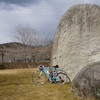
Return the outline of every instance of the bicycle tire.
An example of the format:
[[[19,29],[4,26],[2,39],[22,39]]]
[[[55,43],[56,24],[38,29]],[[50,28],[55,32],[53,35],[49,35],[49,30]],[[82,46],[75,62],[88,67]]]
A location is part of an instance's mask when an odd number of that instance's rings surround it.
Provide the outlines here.
[[[66,83],[70,83],[70,79],[66,73],[60,72],[59,72],[56,77],[57,77],[55,81],[56,84],[61,85]]]
[[[57,68],[57,73],[63,73],[67,74],[64,70],[58,69]]]
[[[32,75],[32,82],[36,85],[41,85],[45,83],[46,79],[45,73],[43,71],[39,70],[35,71],[34,71]]]
[[[69,77],[66,72],[66,71],[60,69],[56,71],[58,72],[56,73],[63,73],[67,75],[67,83],[70,83],[71,81]]]

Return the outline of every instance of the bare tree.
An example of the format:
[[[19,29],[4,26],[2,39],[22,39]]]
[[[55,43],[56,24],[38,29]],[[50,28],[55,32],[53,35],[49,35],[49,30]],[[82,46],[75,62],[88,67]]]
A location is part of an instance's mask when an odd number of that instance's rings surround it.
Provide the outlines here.
[[[40,47],[39,45],[47,45],[51,44],[52,40],[50,38],[50,34],[44,35],[37,34],[37,32],[31,27],[27,26],[23,26],[19,25],[20,26],[15,27],[15,31],[12,35],[12,36],[14,40],[14,41],[19,42],[25,45],[26,46],[19,47],[19,50],[17,51],[21,52],[17,54],[18,59],[19,57],[19,62],[20,60],[23,61],[20,57],[23,57],[24,59],[25,62],[35,62],[39,60],[37,59],[41,59],[41,54],[43,58],[43,56],[47,56],[46,55],[43,51],[45,50],[42,50],[42,52],[40,52],[41,50],[39,50],[39,48],[41,49]],[[33,49],[33,46],[38,46],[39,46],[36,50],[35,47]],[[15,61],[17,59],[16,57]],[[17,48],[18,50],[18,47]],[[23,56],[22,55],[23,53]],[[29,66],[29,63],[28,64]]]
[[[37,32],[35,31],[36,30],[29,26],[24,26],[18,25],[20,26],[15,27],[15,30],[13,34],[12,35],[12,36],[14,40],[14,41],[19,42],[25,45],[21,47],[23,48],[18,48],[22,50],[18,50],[23,52],[23,54],[24,58],[25,56],[25,61],[28,62],[30,62],[33,55],[34,55],[34,51],[33,46],[35,46],[39,45],[39,38]],[[19,54],[20,56],[20,53]]]
[[[26,45],[36,46],[41,45],[49,45],[53,43],[53,39],[51,38],[51,34],[50,33],[44,34],[38,34],[35,30],[35,29],[29,26],[24,26],[18,25],[20,26],[15,27],[15,32],[13,34],[14,41],[16,41]]]
[[[26,45],[34,45],[34,46],[38,45],[39,41],[39,38],[37,32],[35,31],[36,30],[31,27],[27,26],[22,26],[20,25],[15,28],[15,32],[13,33],[13,37],[15,40],[16,41]]]

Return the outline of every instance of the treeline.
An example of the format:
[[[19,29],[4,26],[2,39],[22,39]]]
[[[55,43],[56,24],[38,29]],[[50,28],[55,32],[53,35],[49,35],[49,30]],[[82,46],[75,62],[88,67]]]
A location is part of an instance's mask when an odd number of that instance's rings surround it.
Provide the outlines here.
[[[37,68],[38,65],[44,65],[45,67],[49,67],[50,63],[51,62],[12,62],[14,63],[10,62],[6,62],[4,63],[0,63],[0,69],[14,69],[27,68]]]

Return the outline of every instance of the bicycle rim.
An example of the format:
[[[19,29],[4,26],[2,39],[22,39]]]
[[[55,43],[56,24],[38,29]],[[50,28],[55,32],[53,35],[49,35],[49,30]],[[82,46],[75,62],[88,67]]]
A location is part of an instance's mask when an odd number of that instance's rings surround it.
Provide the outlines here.
[[[40,71],[42,70],[36,70],[38,71],[34,71],[32,77],[32,82],[37,85],[41,85],[44,84],[45,80],[46,80],[46,76],[45,76],[44,72]]]
[[[56,80],[56,82],[54,83],[61,85],[67,83],[71,82],[70,81],[70,78],[66,75],[68,74],[63,73],[59,72],[61,73],[58,73]]]

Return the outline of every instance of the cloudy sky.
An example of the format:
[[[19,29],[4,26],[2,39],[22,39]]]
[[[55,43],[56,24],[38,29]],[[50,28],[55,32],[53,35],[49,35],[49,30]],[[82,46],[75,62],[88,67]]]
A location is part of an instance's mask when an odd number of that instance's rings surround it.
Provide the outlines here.
[[[11,37],[11,33],[13,33],[16,26],[20,25],[24,25],[33,27],[38,33],[43,35],[50,34],[49,36],[52,38],[53,38],[55,30],[56,30],[57,23],[62,14],[72,5],[75,4],[85,3],[94,4],[100,5],[100,0],[0,0],[0,43],[4,43],[13,41],[12,40]]]

